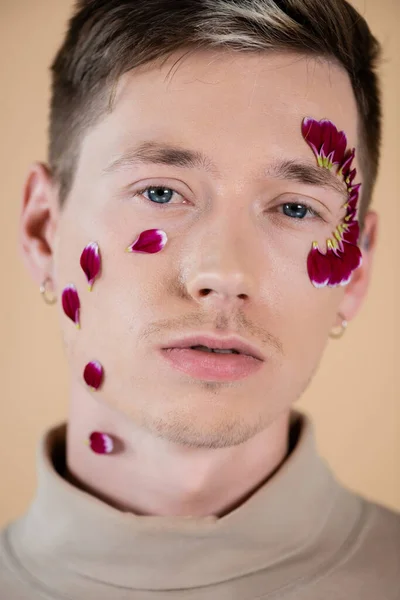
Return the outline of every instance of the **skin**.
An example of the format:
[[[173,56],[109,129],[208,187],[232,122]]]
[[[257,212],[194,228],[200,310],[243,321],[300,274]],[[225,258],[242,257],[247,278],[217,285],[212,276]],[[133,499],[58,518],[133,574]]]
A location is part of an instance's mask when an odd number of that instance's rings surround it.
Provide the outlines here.
[[[376,241],[377,214],[368,212],[363,233],[371,239],[362,264],[346,287],[316,289],[309,280],[306,263],[313,239],[323,247],[343,215],[341,194],[317,186],[266,177],[265,169],[275,157],[297,159],[316,165],[315,156],[300,134],[302,117],[328,118],[347,135],[349,147],[357,147],[357,110],[348,75],[340,68],[323,61],[285,53],[270,55],[203,51],[188,55],[171,77],[167,76],[178,55],[170,58],[162,67],[151,66],[127,73],[119,81],[114,109],[84,136],[76,177],[65,206],[60,210],[56,186],[47,165],[34,162],[25,182],[20,231],[25,262],[38,286],[49,275],[58,298],[67,284],[73,282],[80,292],[82,330],[78,331],[57,304],[69,366],[71,387],[66,461],[71,481],[114,506],[140,514],[196,516],[225,515],[268,479],[287,456],[290,409],[307,387],[318,366],[333,327],[355,317],[366,295]],[[261,371],[234,383],[200,381],[170,368],[156,350],[172,339],[200,332],[227,336],[235,333],[257,346],[266,358]],[[106,175],[101,173],[112,160],[139,140],[162,141],[205,152],[217,165],[219,174],[201,169],[159,165],[135,165]],[[169,235],[164,251],[153,255],[124,253],[142,230],[160,228]],[[103,259],[102,273],[90,293],[78,259],[89,241],[98,241]],[[83,442],[93,430],[105,431],[119,440],[115,456],[94,455]],[[96,358],[105,368],[105,383],[97,393],[87,389],[81,374],[86,363]],[[156,205],[147,195],[135,196],[136,190],[147,185],[162,185],[177,190],[169,207]],[[322,214],[324,221],[308,215],[302,221],[283,214],[284,203],[304,201]],[[363,182],[356,154],[357,182]]]

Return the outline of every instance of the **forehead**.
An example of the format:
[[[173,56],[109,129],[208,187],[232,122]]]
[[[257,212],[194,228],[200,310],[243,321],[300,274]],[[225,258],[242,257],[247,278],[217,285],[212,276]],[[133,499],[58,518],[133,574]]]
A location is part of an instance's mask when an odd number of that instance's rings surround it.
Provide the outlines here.
[[[187,54],[177,53],[159,65],[145,65],[123,75],[118,83],[112,111],[99,125],[93,135],[99,138],[95,142],[98,152],[103,146],[109,161],[110,153],[121,153],[135,141],[152,140],[194,147],[217,159],[220,167],[240,168],[239,164],[262,162],[275,158],[310,157],[310,149],[301,137],[301,122],[306,115],[316,119],[328,118],[347,135],[349,146],[357,147],[357,108],[349,77],[341,67],[324,59],[283,52],[273,53],[252,53],[204,50]],[[107,137],[107,149],[101,144]]]

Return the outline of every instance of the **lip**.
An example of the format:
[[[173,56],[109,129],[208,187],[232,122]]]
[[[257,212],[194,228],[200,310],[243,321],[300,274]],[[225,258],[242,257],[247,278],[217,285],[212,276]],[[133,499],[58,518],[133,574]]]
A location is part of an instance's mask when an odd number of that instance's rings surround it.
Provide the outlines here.
[[[248,343],[237,337],[221,338],[204,335],[197,335],[169,342],[168,346],[160,349],[163,357],[174,368],[195,378],[212,381],[232,381],[245,378],[259,370],[262,366],[265,360],[262,354]],[[242,354],[224,354],[208,353],[191,349],[194,345],[205,345],[211,348],[230,349],[236,349]]]
[[[260,361],[264,361],[266,359],[259,350],[241,338],[236,336],[223,337],[213,336],[205,334],[197,334],[187,337],[171,341],[162,348],[164,350],[175,348],[184,348],[188,349],[192,346],[203,345],[213,349],[235,349],[243,355],[249,356]]]
[[[161,350],[161,354],[173,368],[188,375],[197,379],[212,381],[233,381],[245,378],[259,370],[265,362],[251,356],[242,354],[219,354],[203,352],[198,350],[193,350],[189,348],[170,348]]]

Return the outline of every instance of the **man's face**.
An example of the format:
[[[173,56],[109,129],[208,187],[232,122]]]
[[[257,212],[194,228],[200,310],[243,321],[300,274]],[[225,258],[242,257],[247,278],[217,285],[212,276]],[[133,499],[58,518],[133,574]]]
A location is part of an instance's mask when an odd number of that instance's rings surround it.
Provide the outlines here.
[[[316,158],[300,133],[303,117],[328,118],[347,135],[349,147],[356,147],[357,111],[348,76],[338,68],[321,61],[288,54],[268,55],[215,53],[205,51],[188,56],[171,76],[170,71],[176,56],[160,67],[144,68],[127,73],[119,83],[113,111],[84,137],[74,185],[64,208],[57,233],[53,273],[59,295],[70,282],[78,288],[81,302],[81,331],[77,330],[59,307],[72,377],[81,386],[83,394],[90,394],[156,434],[181,443],[217,447],[243,442],[265,427],[302,395],[320,360],[345,288],[314,288],[307,274],[307,256],[315,239],[322,249],[344,214],[342,194],[314,185],[270,177],[268,170],[276,160],[291,160],[316,165]],[[159,349],[168,346],[170,341],[194,333],[206,333],[219,336],[238,335],[256,346],[266,359],[256,372],[240,380],[220,382],[199,379],[172,368]],[[106,169],[117,158],[145,142],[167,144],[203,153],[215,164],[213,168],[145,163],[126,164],[115,170]],[[141,232],[152,228],[165,231],[169,240],[161,253],[149,254],[124,252]],[[96,240],[102,256],[102,273],[90,293],[79,260],[85,245]],[[90,393],[81,377],[86,363],[98,359],[106,372],[101,390]],[[167,190],[161,198],[170,202],[157,203],[157,193],[136,191],[151,186]],[[293,207],[308,204],[320,217]],[[360,174],[357,153],[354,165]]]

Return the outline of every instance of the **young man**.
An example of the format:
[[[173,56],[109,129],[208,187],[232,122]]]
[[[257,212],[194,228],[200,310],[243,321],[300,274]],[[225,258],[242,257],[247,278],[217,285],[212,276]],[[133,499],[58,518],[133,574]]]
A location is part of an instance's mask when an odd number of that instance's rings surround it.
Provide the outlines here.
[[[49,165],[34,163],[26,179],[20,237],[27,265],[47,302],[57,304],[70,370],[70,411],[67,425],[50,430],[43,436],[38,461],[38,493],[27,514],[4,529],[0,546],[0,587],[2,600],[68,599],[77,600],[177,599],[392,600],[400,598],[400,516],[341,487],[316,450],[312,422],[293,407],[316,371],[329,336],[355,317],[366,295],[376,239],[377,216],[369,207],[378,167],[381,130],[380,96],[375,69],[380,49],[362,17],[343,0],[81,0],[53,66]]]

